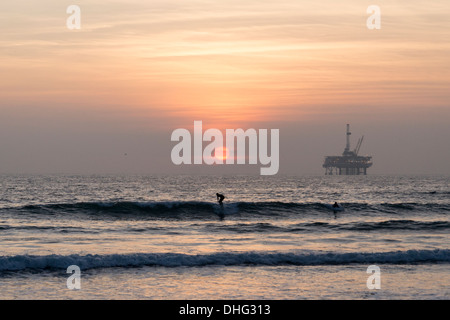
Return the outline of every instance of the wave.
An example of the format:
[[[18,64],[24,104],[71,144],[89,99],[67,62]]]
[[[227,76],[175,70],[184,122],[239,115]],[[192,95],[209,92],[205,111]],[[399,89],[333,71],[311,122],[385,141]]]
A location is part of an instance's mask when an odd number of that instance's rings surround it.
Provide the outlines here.
[[[219,209],[219,206],[213,203],[192,201],[174,201],[152,202],[135,202],[129,201],[109,202],[90,202],[68,203],[45,204],[37,205],[28,205],[17,208],[10,208],[6,210],[18,211],[22,213],[41,214],[46,214],[50,215],[59,214],[77,214],[100,215],[107,215],[118,218],[136,215],[159,218],[181,218],[186,215],[195,215],[199,216],[213,213]]]
[[[376,222],[358,223],[341,226],[340,227],[348,230],[363,231],[378,230],[382,229],[397,230],[395,229],[404,230],[444,230],[450,228],[450,223],[447,221],[425,221],[403,220],[388,220],[386,221]]]
[[[450,250],[442,249],[434,250],[417,250],[386,252],[354,252],[346,253],[324,252],[292,253],[262,253],[258,252],[218,253],[195,255],[176,253],[143,253],[99,255],[46,255],[42,256],[30,255],[6,256],[0,257],[0,272],[7,272],[28,270],[35,271],[66,269],[71,265],[76,265],[82,270],[101,268],[157,266],[162,267],[185,267],[222,266],[243,266],[247,265],[258,266],[269,266],[292,265],[298,266],[327,265],[372,264],[412,264],[435,263],[450,263]]]
[[[25,231],[38,232],[48,232],[71,233],[87,233],[91,234],[96,233],[100,233],[100,230],[92,228],[87,229],[80,227],[63,226],[35,225],[37,226],[29,225],[0,225],[0,231],[9,231],[7,230],[16,231],[21,230]]]
[[[111,215],[118,218],[133,215],[144,215],[149,217],[164,218],[183,218],[187,216],[211,216],[211,214],[225,215],[230,214],[261,215],[271,215],[269,216],[309,213],[330,212],[325,203],[301,203],[272,201],[262,202],[231,202],[225,203],[223,207],[213,202],[189,201],[179,201],[137,202],[129,201],[107,202],[89,202],[67,203],[28,205],[20,207],[12,207],[0,209],[2,211],[17,211],[22,213],[41,214],[77,214],[81,213],[86,214],[102,214]],[[366,213],[380,213],[397,214],[408,213],[417,211],[424,212],[428,212],[445,213],[450,212],[450,204],[430,203],[423,204],[417,203],[386,203],[376,204],[354,203],[343,203],[345,210],[345,214]]]
[[[450,222],[446,221],[426,221],[404,220],[385,220],[387,221],[363,222],[337,222],[333,221],[329,222],[324,221],[296,223],[279,225],[269,222],[237,222],[230,224],[218,224],[214,222],[209,223],[195,224],[195,228],[204,228],[206,232],[247,233],[294,233],[317,232],[337,232],[346,231],[357,232],[372,231],[376,232],[403,231],[429,231],[442,232],[450,229]],[[13,231],[22,230],[28,232],[35,232],[77,234],[83,233],[90,234],[98,234],[108,232],[121,232],[142,234],[156,231],[165,234],[171,234],[175,231],[162,227],[147,224],[142,226],[132,227],[127,226],[123,228],[121,227],[102,228],[61,226],[41,225],[37,226],[27,225],[0,225],[0,231]]]
[[[395,230],[408,231],[441,231],[450,229],[450,222],[446,221],[426,221],[404,220],[385,220],[387,221],[365,222],[354,222],[342,223],[328,222],[322,221],[302,223],[280,226],[266,222],[244,223],[229,224],[225,225],[219,224],[211,224],[204,226],[212,231],[221,231],[241,233],[254,232],[262,233],[267,232],[274,233],[278,232],[283,233],[314,232],[318,232],[322,231],[327,232],[331,230],[336,231],[391,231]]]

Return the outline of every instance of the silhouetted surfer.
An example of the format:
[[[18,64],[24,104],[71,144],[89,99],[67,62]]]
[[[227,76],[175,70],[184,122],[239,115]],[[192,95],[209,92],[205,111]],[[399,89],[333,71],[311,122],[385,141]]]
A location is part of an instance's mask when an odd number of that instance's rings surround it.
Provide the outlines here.
[[[343,210],[343,209],[336,201],[331,207],[334,213],[335,219],[337,218],[336,213],[339,211]]]
[[[221,194],[217,193],[216,192],[216,196],[218,201],[220,205],[223,205],[223,201],[225,198],[225,196]]]

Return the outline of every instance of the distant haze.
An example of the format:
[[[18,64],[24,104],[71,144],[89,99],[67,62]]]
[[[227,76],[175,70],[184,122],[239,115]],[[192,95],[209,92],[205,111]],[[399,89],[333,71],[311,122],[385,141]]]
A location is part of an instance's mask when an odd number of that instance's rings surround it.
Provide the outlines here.
[[[323,174],[323,156],[343,154],[346,124],[351,124],[352,150],[360,136],[366,136],[359,153],[373,156],[374,166],[368,170],[368,174],[450,174],[450,4],[449,0],[423,1],[348,0],[338,1],[192,0],[188,1],[170,0],[100,2],[91,0],[77,1],[81,11],[81,30],[69,30],[66,25],[68,1],[2,1],[0,8],[0,173],[172,173],[187,174],[258,173],[260,165],[176,166],[171,163],[170,152],[175,143],[170,141],[171,132],[179,127],[193,130],[194,120],[202,120],[206,128],[280,129],[280,174]],[[366,8],[374,4],[381,8],[381,30],[368,30]]]

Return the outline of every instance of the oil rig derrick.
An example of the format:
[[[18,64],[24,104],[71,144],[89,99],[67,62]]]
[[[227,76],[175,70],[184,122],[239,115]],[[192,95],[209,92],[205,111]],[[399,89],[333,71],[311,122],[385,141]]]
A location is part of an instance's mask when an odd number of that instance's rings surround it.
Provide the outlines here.
[[[350,137],[351,133],[349,124],[347,124],[346,142],[346,146],[342,156],[326,156],[323,166],[325,169],[325,175],[334,175],[332,174],[341,175],[367,175],[367,168],[372,166],[372,156],[359,156],[358,154],[362,144],[364,137],[363,135],[358,141],[356,148],[352,151],[350,148]]]

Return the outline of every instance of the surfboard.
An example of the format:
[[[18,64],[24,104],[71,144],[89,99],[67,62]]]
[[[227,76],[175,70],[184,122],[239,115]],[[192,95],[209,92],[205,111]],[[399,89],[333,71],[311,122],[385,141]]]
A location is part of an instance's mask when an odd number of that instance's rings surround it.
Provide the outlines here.
[[[341,207],[333,207],[333,205],[329,204],[325,204],[325,206],[326,208],[335,212],[341,212],[345,210],[344,207],[340,206]]]

